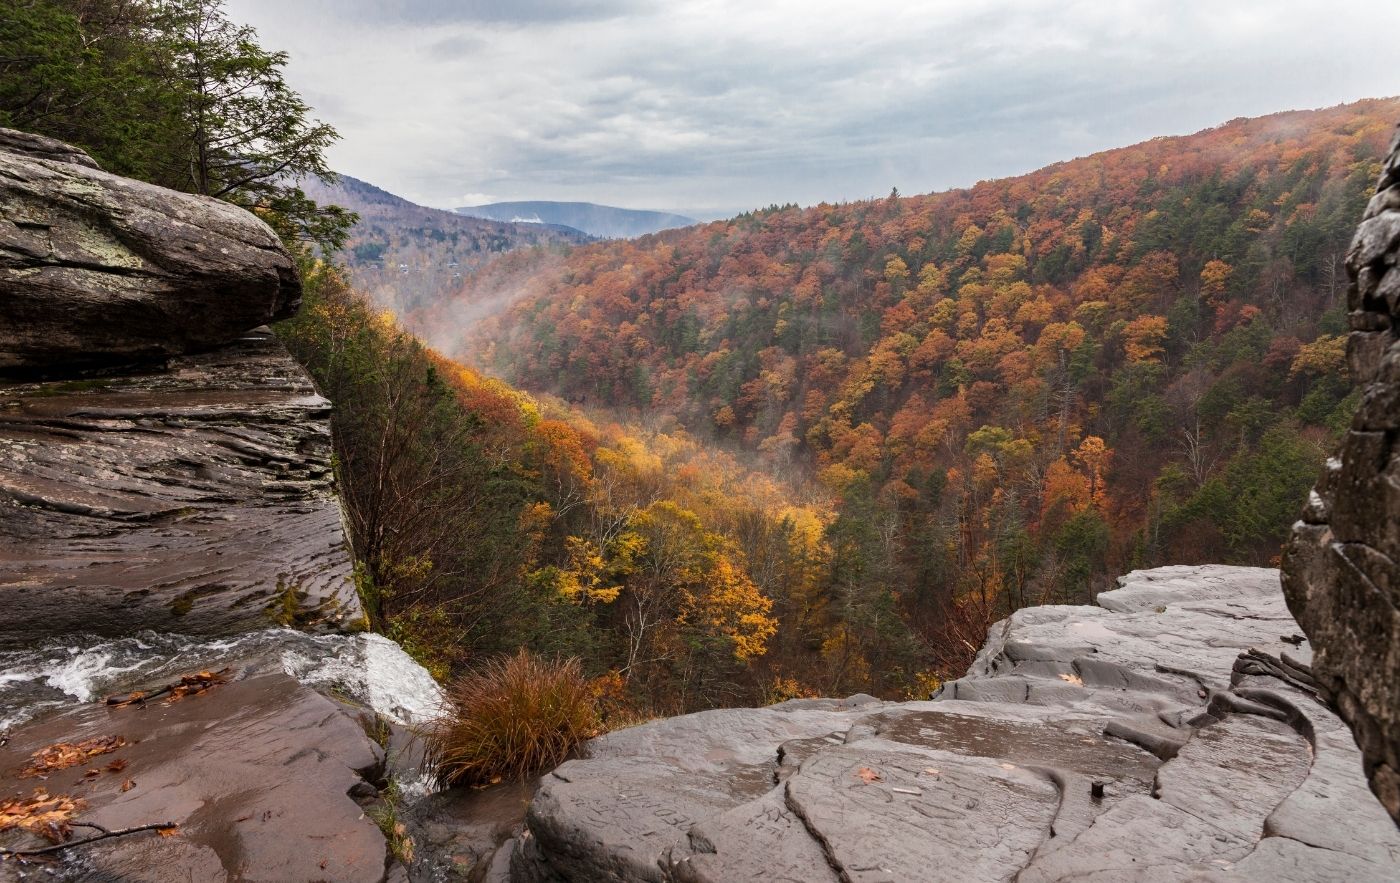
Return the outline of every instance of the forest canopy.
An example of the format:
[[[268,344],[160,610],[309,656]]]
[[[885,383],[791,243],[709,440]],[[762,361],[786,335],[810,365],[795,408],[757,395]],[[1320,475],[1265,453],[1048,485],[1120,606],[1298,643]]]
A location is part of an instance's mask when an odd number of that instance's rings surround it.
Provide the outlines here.
[[[808,481],[835,500],[821,533],[831,558],[813,590],[811,609],[825,611],[807,637],[829,668],[863,672],[848,683],[886,692],[918,670],[955,674],[994,620],[1030,603],[1086,602],[1127,569],[1170,563],[1272,564],[1328,449],[1356,406],[1345,371],[1343,254],[1379,169],[1400,101],[1381,100],[1234,122],[1192,136],[1164,138],[949,193],[757,211],[722,222],[575,249],[564,259],[523,252],[507,255],[472,276],[457,295],[406,319],[441,343],[526,388],[638,414],[667,414],[698,439],[749,455],[796,487]],[[444,332],[485,303],[505,303],[492,318]]]

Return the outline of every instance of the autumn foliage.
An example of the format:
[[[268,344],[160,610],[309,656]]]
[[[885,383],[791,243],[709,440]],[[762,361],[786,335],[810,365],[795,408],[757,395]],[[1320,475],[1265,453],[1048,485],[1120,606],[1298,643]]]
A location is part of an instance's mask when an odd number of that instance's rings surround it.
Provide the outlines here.
[[[671,620],[719,635],[746,621],[755,640],[776,620],[761,666],[770,680],[815,678],[823,689],[909,690],[925,669],[957,674],[979,629],[1022,604],[1088,600],[1127,568],[1170,562],[1270,563],[1321,461],[1322,450],[1353,409],[1343,368],[1344,303],[1341,258],[1377,173],[1400,102],[1385,100],[1234,122],[1189,137],[1163,138],[959,191],[806,208],[776,207],[720,222],[556,254],[514,252],[475,273],[460,292],[405,319],[520,386],[588,408],[609,406],[639,421],[674,420],[667,433],[742,454],[790,488],[818,499],[804,549],[807,570],[770,579],[752,544],[681,543],[691,565],[651,559],[647,574],[666,566]],[[769,610],[731,580],[725,617],[706,616],[690,568],[708,559],[742,562]],[[636,630],[651,622],[648,578],[635,569],[618,603]],[[627,525],[650,540],[693,531],[649,502]],[[457,314],[474,318],[451,337]],[[505,307],[476,322],[486,303]]]

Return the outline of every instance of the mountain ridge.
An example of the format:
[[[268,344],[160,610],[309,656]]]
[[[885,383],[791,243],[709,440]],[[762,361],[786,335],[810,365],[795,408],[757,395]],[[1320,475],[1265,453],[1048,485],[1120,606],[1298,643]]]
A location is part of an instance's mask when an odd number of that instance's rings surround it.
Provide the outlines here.
[[[548,201],[509,201],[453,209],[458,214],[504,221],[553,224],[575,229],[592,236],[603,238],[631,238],[668,229],[691,226],[697,223],[695,219],[674,213],[623,208],[588,202]]]

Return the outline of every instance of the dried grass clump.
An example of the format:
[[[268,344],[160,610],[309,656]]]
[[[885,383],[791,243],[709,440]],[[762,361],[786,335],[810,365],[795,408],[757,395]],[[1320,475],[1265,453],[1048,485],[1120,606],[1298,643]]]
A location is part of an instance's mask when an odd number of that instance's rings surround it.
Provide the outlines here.
[[[596,703],[596,691],[584,676],[578,659],[558,661],[538,658],[523,649],[515,656],[494,660],[449,686],[449,713],[425,733],[429,761],[435,764],[439,781],[447,785],[482,785],[526,775],[562,762],[581,743],[599,732],[601,723]]]

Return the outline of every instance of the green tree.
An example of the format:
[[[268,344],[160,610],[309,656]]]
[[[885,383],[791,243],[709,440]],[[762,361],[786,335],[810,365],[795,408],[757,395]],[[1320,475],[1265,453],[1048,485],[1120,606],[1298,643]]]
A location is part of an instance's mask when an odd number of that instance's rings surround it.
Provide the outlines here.
[[[253,29],[229,21],[220,0],[33,0],[8,4],[0,17],[0,124],[55,137],[85,148],[108,170],[172,188],[221,198],[259,213],[294,248],[313,244],[328,252],[341,247],[355,215],[335,206],[317,206],[297,184],[308,176],[333,181],[324,151],[339,137],[334,128],[313,118],[309,107],[285,81],[286,53],[262,49]]]
[[[171,58],[174,87],[182,99],[183,189],[224,199],[260,213],[284,236],[311,241],[333,249],[341,246],[354,217],[337,206],[319,207],[294,183],[307,176],[333,181],[334,177],[323,152],[339,137],[334,128],[309,116],[311,109],[285,81],[283,70],[289,58],[285,52],[263,50],[252,27],[231,22],[223,12],[223,0],[162,0],[157,28]]]

